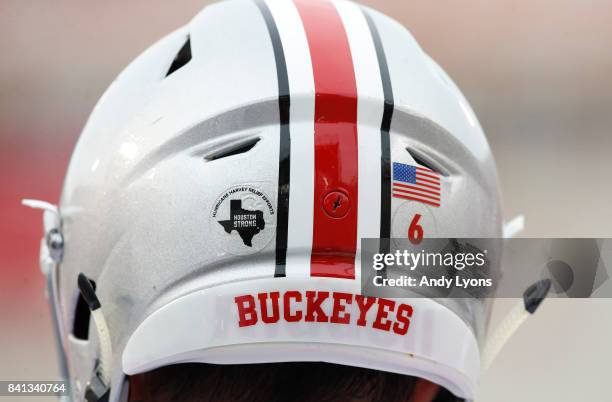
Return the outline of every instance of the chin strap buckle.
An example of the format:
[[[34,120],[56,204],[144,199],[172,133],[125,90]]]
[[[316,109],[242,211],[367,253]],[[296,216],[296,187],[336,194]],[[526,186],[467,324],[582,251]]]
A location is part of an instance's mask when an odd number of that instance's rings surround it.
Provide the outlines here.
[[[87,385],[85,392],[85,400],[88,402],[108,402],[110,394],[110,387],[108,387],[101,377],[97,367],[96,368],[90,380]],[[98,366],[99,362],[95,365]]]

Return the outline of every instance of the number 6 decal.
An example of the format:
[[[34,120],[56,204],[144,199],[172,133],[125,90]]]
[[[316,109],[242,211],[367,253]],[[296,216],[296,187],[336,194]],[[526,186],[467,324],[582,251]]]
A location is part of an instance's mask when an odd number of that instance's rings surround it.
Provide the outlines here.
[[[420,214],[415,214],[412,220],[408,229],[408,238],[411,243],[416,244],[420,244],[424,236],[424,232],[423,228],[419,223],[421,216]]]

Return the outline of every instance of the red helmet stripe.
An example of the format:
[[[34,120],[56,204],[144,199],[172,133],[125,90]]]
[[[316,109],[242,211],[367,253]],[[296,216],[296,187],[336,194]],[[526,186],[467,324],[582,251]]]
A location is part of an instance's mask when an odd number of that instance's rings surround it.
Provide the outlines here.
[[[314,151],[315,167],[313,231],[313,239],[311,259],[311,275],[344,278],[355,278],[354,262],[357,239],[358,161],[357,126],[357,90],[352,57],[346,32],[341,19],[334,5],[329,1],[296,0],[295,3],[303,23],[309,46],[312,63],[315,88],[315,147]],[[340,218],[332,217],[326,213],[323,207],[323,199],[330,191],[338,191],[347,195],[351,204],[347,214]]]

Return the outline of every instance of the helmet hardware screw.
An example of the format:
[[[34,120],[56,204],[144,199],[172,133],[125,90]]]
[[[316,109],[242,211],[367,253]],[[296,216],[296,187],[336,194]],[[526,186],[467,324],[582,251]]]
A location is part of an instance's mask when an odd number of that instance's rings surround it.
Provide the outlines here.
[[[350,199],[344,192],[336,190],[332,190],[324,197],[323,204],[323,208],[327,215],[333,218],[343,218],[348,212],[350,208]]]
[[[61,261],[63,256],[64,240],[62,234],[59,229],[53,228],[47,233],[46,238],[46,242],[51,257],[56,263]]]

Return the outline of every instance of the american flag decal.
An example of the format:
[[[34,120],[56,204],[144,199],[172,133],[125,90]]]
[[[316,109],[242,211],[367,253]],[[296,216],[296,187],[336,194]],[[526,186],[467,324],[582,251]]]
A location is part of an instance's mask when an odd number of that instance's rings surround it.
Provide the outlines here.
[[[427,204],[432,206],[439,207],[441,203],[440,175],[432,170],[418,166],[409,165],[396,162],[393,162],[393,180],[392,191],[393,197],[416,201]]]

